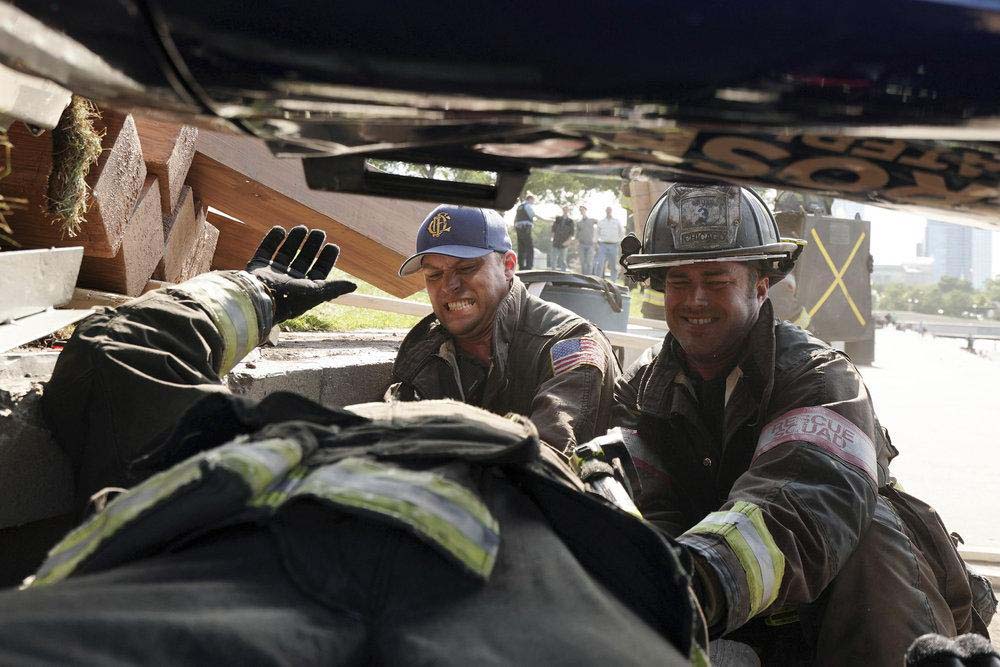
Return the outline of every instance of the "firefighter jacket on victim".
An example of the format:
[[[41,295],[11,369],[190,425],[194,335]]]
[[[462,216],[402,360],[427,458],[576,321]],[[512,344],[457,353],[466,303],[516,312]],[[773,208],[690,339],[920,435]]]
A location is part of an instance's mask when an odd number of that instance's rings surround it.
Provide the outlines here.
[[[647,351],[617,384],[614,423],[639,432],[631,446],[643,487],[636,503],[645,517],[677,540],[716,571],[728,612],[717,623],[717,631],[734,630],[765,610],[814,601],[853,552],[873,516],[879,486],[886,482],[888,462],[895,453],[877,420],[861,376],[845,356],[787,322],[775,322],[770,302],[766,300],[748,337],[745,353],[719,389],[724,407],[721,429],[715,432],[700,416],[695,384],[684,369],[676,340],[669,334],[662,345]]]
[[[455,346],[451,337],[434,315],[427,316],[411,330],[401,345],[393,370],[393,384],[387,392],[387,399],[410,400],[450,398],[481,407],[497,414],[515,413],[531,417],[543,441],[562,451],[604,433],[608,426],[615,383],[619,375],[618,362],[605,336],[597,327],[560,306],[542,300],[528,293],[523,283],[515,277],[509,292],[499,305],[495,317],[492,361],[484,380],[469,391],[464,390]]]
[[[678,552],[660,532],[586,493],[561,454],[541,443],[531,422],[517,416],[506,418],[452,402],[371,404],[351,410],[330,410],[292,394],[273,394],[259,403],[228,394],[219,379],[257,343],[270,321],[260,293],[243,272],[215,272],[147,295],[82,321],[60,358],[44,398],[48,423],[73,461],[81,500],[105,486],[132,486],[55,546],[30,585],[46,585],[79,574],[113,568],[216,525],[242,520],[258,521],[304,497],[324,505],[331,511],[359,514],[411,533],[437,550],[461,572],[488,582],[504,532],[477,493],[477,479],[498,474],[512,480],[539,508],[553,530],[591,576],[685,655],[698,655],[706,635]]]

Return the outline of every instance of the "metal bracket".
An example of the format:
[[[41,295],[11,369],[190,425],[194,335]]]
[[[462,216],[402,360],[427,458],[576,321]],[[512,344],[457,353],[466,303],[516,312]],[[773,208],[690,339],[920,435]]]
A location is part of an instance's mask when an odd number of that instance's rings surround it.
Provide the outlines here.
[[[505,210],[514,206],[530,173],[527,167],[508,167],[498,170],[495,163],[488,166],[452,161],[444,163],[437,159],[425,160],[411,156],[389,156],[381,155],[359,156],[355,155],[339,157],[309,158],[302,160],[307,183],[311,188],[393,198],[401,198]],[[448,167],[494,171],[497,175],[495,184],[488,185],[382,173],[368,168],[365,160],[373,158],[413,162],[430,162]]]

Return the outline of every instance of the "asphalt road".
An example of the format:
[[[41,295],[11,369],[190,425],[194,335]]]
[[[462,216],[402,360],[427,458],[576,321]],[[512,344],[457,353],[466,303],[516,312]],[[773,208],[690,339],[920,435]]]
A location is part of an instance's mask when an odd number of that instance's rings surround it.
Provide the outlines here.
[[[977,345],[987,357],[963,351],[964,341],[923,337],[916,333],[883,329],[876,332],[876,363],[871,367],[860,367],[873,397],[876,411],[900,453],[890,468],[906,490],[928,502],[938,510],[949,530],[960,533],[969,549],[978,547],[1000,550],[1000,499],[1000,439],[997,434],[1000,421],[1000,346],[992,342]]]
[[[876,332],[875,365],[860,368],[872,395],[876,411],[900,453],[891,466],[893,473],[907,491],[929,503],[937,509],[948,529],[962,535],[966,548],[1000,551],[1000,393],[1000,343],[989,341],[976,343],[979,355],[964,351],[965,340],[922,337],[918,333],[883,329]],[[1000,647],[1000,618],[990,625],[994,644]]]

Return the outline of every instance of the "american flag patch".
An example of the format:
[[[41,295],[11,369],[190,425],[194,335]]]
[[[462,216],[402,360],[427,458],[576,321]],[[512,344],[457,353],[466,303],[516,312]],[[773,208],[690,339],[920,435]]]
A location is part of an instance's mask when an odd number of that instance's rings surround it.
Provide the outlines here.
[[[558,342],[550,349],[554,376],[561,374],[583,365],[590,365],[596,367],[603,373],[605,369],[605,354],[597,342],[592,339],[584,337],[564,340]]]

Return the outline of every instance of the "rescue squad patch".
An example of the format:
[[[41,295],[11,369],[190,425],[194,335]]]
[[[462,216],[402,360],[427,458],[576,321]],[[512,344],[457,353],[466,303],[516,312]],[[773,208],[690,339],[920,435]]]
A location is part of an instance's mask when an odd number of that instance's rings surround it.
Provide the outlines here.
[[[603,374],[605,370],[605,355],[599,344],[591,338],[584,337],[559,341],[553,345],[550,352],[554,377],[584,365],[588,365],[598,368]]]
[[[845,417],[827,408],[815,406],[793,410],[767,424],[762,431],[753,457],[754,461],[764,453],[783,443],[793,441],[804,441],[816,445],[833,456],[863,471],[877,487],[878,478],[876,449],[871,439],[859,428]]]

